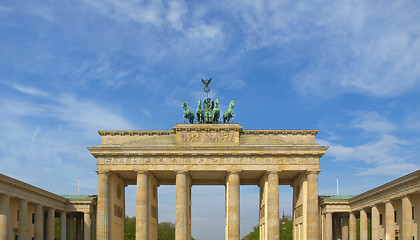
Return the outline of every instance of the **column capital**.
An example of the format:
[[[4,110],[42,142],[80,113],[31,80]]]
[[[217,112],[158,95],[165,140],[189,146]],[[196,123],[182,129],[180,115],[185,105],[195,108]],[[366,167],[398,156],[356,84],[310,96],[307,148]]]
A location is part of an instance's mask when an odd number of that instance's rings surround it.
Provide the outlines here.
[[[306,173],[306,175],[313,174],[317,174],[317,175],[322,171],[320,170],[307,170]]]
[[[272,174],[278,174],[282,172],[282,170],[267,170],[266,173],[267,175]]]
[[[175,170],[175,172],[174,170],[175,174],[182,174],[187,175],[188,174],[188,170]]]
[[[238,174],[242,171],[238,170],[227,170],[227,172],[226,170],[227,174]]]
[[[135,170],[137,171],[133,171],[137,174],[144,174],[148,175],[149,173],[149,171],[145,170]]]
[[[110,171],[108,170],[95,170],[95,171],[98,175],[103,174],[109,175]]]

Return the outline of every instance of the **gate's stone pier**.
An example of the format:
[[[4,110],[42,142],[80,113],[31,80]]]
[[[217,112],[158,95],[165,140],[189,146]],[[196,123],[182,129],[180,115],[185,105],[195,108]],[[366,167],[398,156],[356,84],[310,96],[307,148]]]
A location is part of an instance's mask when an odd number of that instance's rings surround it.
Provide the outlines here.
[[[159,185],[176,185],[176,216],[175,223],[177,240],[191,240],[191,186],[196,185],[226,185],[226,240],[240,240],[240,185],[258,185],[260,189],[260,239],[271,240],[279,239],[279,185],[291,185],[294,189],[294,239],[319,239],[318,186],[319,159],[325,152],[327,148],[314,143],[317,130],[244,130],[237,124],[177,124],[172,130],[136,131],[98,131],[102,138],[102,143],[96,147],[88,148],[97,159],[98,186],[97,235],[99,240],[123,239],[124,235],[123,221],[125,210],[124,188],[128,185],[137,185],[136,218],[136,239],[156,240],[158,217],[157,190]]]

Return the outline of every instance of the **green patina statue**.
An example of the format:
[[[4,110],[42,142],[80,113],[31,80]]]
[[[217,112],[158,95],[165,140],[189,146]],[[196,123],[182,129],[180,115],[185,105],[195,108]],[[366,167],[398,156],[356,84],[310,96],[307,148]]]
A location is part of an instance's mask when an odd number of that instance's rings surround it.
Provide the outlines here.
[[[189,108],[186,102],[184,100],[182,104],[182,105],[184,109],[184,117],[183,115],[184,122],[185,124],[185,119],[187,119],[191,124],[194,123],[194,114]]]
[[[223,117],[223,123],[229,123],[231,118],[232,118],[232,122],[233,124],[234,117],[234,113],[233,108],[235,104],[235,100],[232,100],[229,105],[228,110],[224,112]]]
[[[197,118],[197,123],[202,124],[217,124],[221,123],[221,118],[219,106],[219,100],[217,97],[214,102],[208,97],[208,93],[210,89],[209,85],[212,79],[211,77],[209,80],[205,80],[201,79],[201,80],[205,85],[204,90],[207,94],[207,98],[202,102],[200,98],[198,101],[198,105],[196,111],[196,117],[194,114],[188,107],[187,103],[183,100],[184,116],[184,124],[186,118],[189,123],[194,123],[194,119]],[[223,123],[229,123],[234,120],[234,115],[233,108],[236,100],[232,100],[229,105],[228,109],[223,115]],[[203,102],[203,108],[200,106]]]

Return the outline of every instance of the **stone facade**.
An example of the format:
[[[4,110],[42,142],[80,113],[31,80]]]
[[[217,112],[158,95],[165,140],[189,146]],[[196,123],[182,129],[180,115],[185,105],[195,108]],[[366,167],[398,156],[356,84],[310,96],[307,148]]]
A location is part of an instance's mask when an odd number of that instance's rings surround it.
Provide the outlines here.
[[[196,185],[224,185],[226,189],[226,220],[225,235],[227,240],[240,240],[240,185],[257,185],[261,188],[260,201],[260,239],[273,240],[279,239],[279,208],[278,189],[279,185],[292,185],[295,190],[294,210],[295,214],[294,224],[299,230],[295,235],[295,239],[319,239],[318,186],[319,160],[328,148],[315,144],[315,136],[318,130],[244,130],[239,124],[178,124],[171,130],[139,131],[99,131],[103,141],[99,146],[88,148],[97,159],[98,187],[98,208],[97,235],[99,240],[123,239],[122,227],[119,223],[119,216],[115,215],[115,209],[125,209],[123,195],[119,197],[115,195],[118,188],[124,189],[125,185],[137,185],[137,218],[136,239],[157,240],[157,224],[158,210],[156,194],[159,185],[176,185],[176,216],[175,223],[177,240],[191,240],[191,186]]]
[[[418,239],[420,236],[420,170],[414,172],[378,187],[356,196],[320,196],[320,217],[322,220],[322,239],[327,240],[337,239],[348,240],[346,239],[355,240],[357,235],[356,223],[356,219],[360,217],[360,239],[383,239],[390,240],[398,239],[409,240]],[[371,229],[369,237],[369,229]]]

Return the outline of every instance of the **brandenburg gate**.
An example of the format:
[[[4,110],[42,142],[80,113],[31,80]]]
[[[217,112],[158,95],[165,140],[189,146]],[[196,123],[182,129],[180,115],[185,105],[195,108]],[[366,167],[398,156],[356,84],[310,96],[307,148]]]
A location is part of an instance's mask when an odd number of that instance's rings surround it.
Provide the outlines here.
[[[124,239],[125,193],[125,185],[136,185],[136,240],[157,240],[158,214],[158,204],[157,193],[159,185],[176,185],[175,227],[176,231],[176,240],[191,240],[191,186],[196,185],[225,185],[225,240],[240,240],[240,185],[258,185],[260,189],[259,212],[260,240],[279,240],[279,185],[289,185],[293,187],[293,211],[294,239],[320,239],[318,199],[318,186],[319,158],[326,152],[327,147],[317,145],[314,140],[318,130],[245,130],[238,124],[203,124],[178,124],[171,130],[154,130],[98,131],[102,138],[101,144],[88,149],[97,160],[98,188],[97,219],[97,240],[117,240]]]

